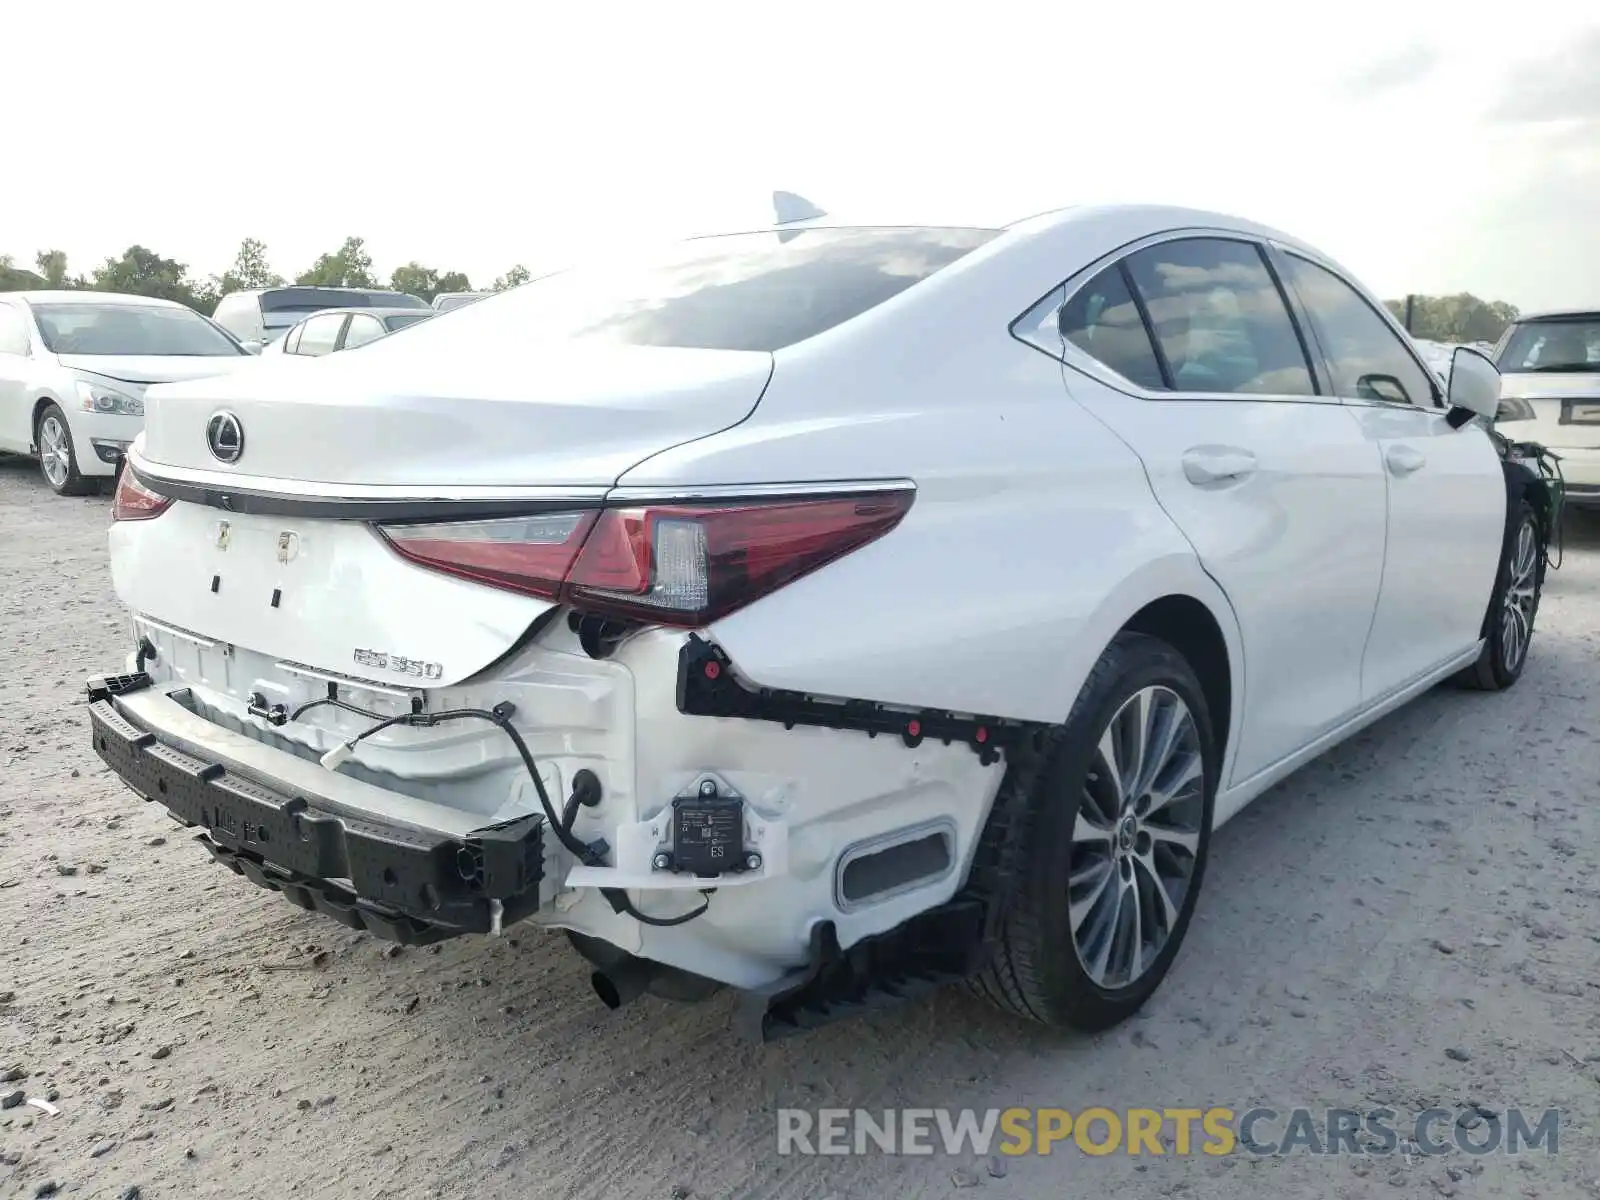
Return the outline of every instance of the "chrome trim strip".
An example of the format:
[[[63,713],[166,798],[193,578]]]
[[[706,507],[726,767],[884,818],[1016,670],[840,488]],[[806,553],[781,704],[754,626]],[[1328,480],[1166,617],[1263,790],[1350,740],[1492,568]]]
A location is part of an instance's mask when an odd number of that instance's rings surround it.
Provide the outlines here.
[[[878,480],[841,480],[712,485],[688,485],[680,487],[621,486],[610,489],[606,496],[607,504],[771,499],[894,493],[917,490],[913,480],[901,478]]]
[[[576,487],[499,485],[363,485],[292,480],[220,471],[152,464],[136,450],[129,450],[128,460],[138,476],[151,482],[214,489],[230,494],[328,501],[423,503],[432,501],[501,502],[600,501],[609,489],[604,486]]]

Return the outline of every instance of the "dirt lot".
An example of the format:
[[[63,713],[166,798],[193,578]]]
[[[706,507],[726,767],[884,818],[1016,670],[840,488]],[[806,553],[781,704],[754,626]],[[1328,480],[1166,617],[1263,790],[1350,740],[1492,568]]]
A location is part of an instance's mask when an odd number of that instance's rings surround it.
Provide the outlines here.
[[[1278,787],[1220,834],[1196,922],[1172,976],[1142,1019],[1096,1039],[1054,1035],[1012,1022],[959,992],[762,1050],[733,1040],[727,998],[693,1009],[647,999],[611,1015],[590,994],[586,969],[560,940],[535,933],[398,953],[298,910],[214,866],[177,826],[110,778],[88,746],[80,697],[83,676],[118,663],[128,641],[105,566],[106,500],[56,500],[19,460],[0,466],[0,1071],[16,1063],[27,1075],[0,1088],[55,1099],[57,1117],[25,1105],[0,1113],[0,1195],[34,1196],[50,1180],[67,1196],[146,1196],[794,1197],[1067,1197],[1600,1196],[1600,521],[1569,519],[1567,561],[1547,591],[1527,677],[1504,697],[1437,691]],[[1094,1105],[1309,1105],[1418,1111],[1464,1104],[1565,1110],[1558,1156],[1422,1159],[1087,1157],[1074,1149],[998,1163],[931,1158],[779,1158],[773,1110],[779,1107]]]

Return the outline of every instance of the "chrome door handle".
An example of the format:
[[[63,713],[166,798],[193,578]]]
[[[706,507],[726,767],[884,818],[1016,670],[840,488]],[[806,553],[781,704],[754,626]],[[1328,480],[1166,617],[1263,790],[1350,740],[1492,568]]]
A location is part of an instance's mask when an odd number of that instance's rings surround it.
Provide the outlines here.
[[[1416,471],[1425,465],[1427,459],[1420,452],[1407,445],[1394,445],[1386,450],[1385,461],[1391,473],[1400,476],[1407,475]]]
[[[1186,452],[1181,459],[1185,476],[1192,484],[1201,485],[1241,480],[1254,473],[1258,465],[1255,456],[1247,450],[1224,447],[1196,447]]]

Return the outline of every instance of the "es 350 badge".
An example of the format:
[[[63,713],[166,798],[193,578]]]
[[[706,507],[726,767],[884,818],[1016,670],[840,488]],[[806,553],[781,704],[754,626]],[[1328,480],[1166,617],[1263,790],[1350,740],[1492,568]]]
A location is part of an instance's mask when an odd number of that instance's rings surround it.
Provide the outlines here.
[[[442,678],[443,668],[441,663],[419,660],[372,650],[359,648],[354,650],[354,661],[359,665],[386,670],[426,680],[436,680]]]

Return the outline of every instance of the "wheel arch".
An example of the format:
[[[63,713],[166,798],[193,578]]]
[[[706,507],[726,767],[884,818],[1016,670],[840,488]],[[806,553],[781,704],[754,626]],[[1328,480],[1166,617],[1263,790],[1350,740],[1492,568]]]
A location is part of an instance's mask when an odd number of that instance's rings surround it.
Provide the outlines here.
[[[34,454],[38,452],[37,434],[45,411],[49,406],[54,405],[60,408],[70,427],[70,416],[66,405],[51,392],[41,391],[34,399],[30,407],[31,414],[28,429],[31,447]]]
[[[1219,788],[1225,790],[1231,780],[1233,761],[1244,719],[1246,674],[1243,638],[1232,606],[1224,592],[1193,558],[1152,564],[1109,598],[1095,622],[1094,654],[1088,663],[1089,669],[1119,633],[1135,632],[1161,639],[1182,654],[1194,670],[1204,693],[1219,751]],[[1073,690],[1072,700],[1083,683],[1080,678]]]

